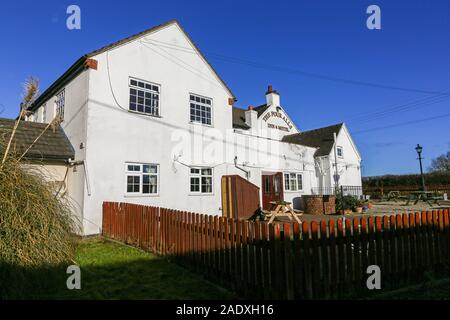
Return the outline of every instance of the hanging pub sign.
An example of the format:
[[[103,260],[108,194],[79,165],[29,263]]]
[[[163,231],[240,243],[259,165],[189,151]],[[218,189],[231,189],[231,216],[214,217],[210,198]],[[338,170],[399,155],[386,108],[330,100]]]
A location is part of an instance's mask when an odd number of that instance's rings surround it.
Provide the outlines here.
[[[292,123],[289,120],[286,115],[285,115],[279,111],[271,111],[266,114],[263,118],[263,119],[267,124],[268,128],[273,129],[289,132],[293,127]],[[268,122],[270,120],[276,120],[274,119],[279,119],[283,120],[284,123],[282,125],[274,124],[272,121]]]

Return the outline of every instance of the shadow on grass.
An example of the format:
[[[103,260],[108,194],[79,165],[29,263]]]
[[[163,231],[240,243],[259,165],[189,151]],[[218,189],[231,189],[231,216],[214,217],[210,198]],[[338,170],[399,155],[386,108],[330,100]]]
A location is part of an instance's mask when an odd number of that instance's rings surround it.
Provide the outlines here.
[[[199,276],[166,260],[133,248],[105,241],[96,240],[81,244],[77,258],[77,262],[81,270],[81,290],[67,290],[66,282],[70,274],[66,273],[67,265],[29,269],[3,265],[0,269],[0,299],[172,299],[228,299],[235,298],[232,294],[208,282]]]

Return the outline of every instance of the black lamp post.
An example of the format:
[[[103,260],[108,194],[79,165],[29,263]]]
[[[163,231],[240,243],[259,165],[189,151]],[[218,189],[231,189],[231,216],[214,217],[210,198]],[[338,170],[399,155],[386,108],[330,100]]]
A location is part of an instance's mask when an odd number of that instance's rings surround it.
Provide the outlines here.
[[[422,191],[426,191],[425,182],[423,173],[422,160],[423,158],[421,156],[423,149],[418,143],[415,149],[418,155],[418,158],[420,166],[421,179],[422,185]]]

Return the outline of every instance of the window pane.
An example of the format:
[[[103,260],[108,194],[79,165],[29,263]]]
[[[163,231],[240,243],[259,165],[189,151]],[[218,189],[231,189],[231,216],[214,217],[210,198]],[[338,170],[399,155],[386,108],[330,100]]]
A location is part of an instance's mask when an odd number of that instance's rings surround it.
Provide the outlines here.
[[[200,169],[195,168],[191,168],[191,174],[199,174],[200,173]]]
[[[279,189],[280,184],[279,177],[277,174],[275,177],[274,175],[274,192],[277,193],[278,193],[280,188]]]
[[[199,192],[200,190],[200,180],[199,178],[191,177],[191,192]]]
[[[202,175],[212,175],[212,169],[210,168],[205,168],[207,169],[202,169]]]
[[[269,193],[270,191],[270,182],[269,177],[266,176],[264,182],[264,187],[265,193]]]
[[[138,193],[140,190],[140,176],[127,176],[127,192],[136,193]]]
[[[291,190],[293,191],[297,191],[297,184],[296,179],[291,179]]]
[[[290,174],[285,174],[285,188],[286,190],[290,190],[289,175]]]
[[[212,178],[210,177],[202,177],[202,193],[211,193],[212,191]]]
[[[299,174],[297,175],[298,189],[298,190],[302,190],[303,189],[302,186],[302,176],[303,175]]]

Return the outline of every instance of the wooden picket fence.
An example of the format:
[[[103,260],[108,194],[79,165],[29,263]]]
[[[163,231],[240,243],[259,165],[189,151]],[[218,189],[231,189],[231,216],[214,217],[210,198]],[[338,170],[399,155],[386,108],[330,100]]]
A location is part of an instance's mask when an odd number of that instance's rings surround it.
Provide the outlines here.
[[[103,207],[103,236],[127,243],[169,258],[180,264],[245,297],[257,299],[306,299],[362,297],[375,293],[367,288],[367,266],[374,265],[380,266],[382,290],[391,290],[422,281],[427,271],[439,273],[445,272],[449,264],[450,242],[449,211],[445,210],[397,215],[343,219],[306,223],[277,223],[268,225],[264,222],[241,221],[227,218],[161,208],[131,204],[104,202]]]

